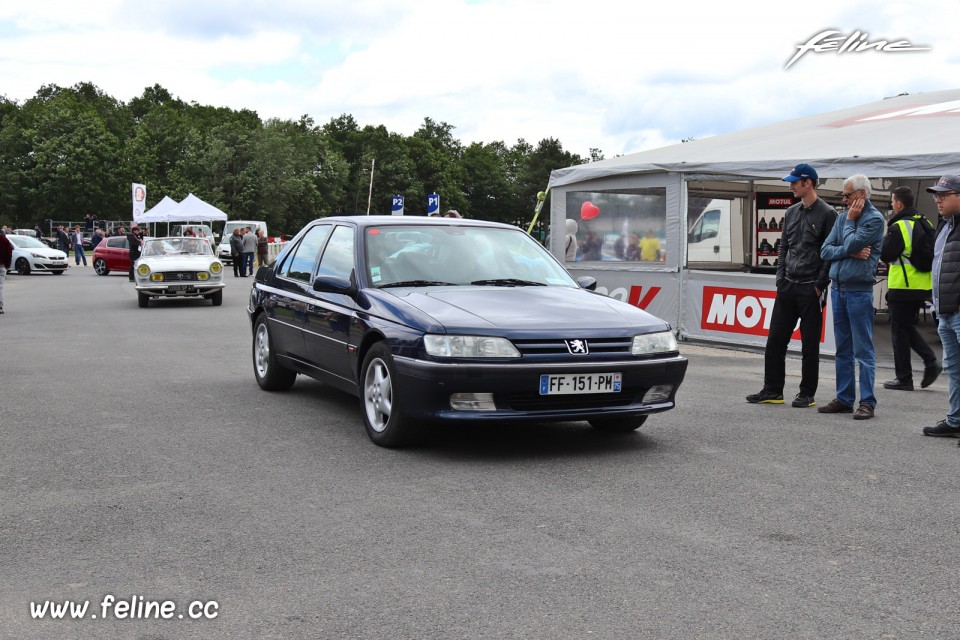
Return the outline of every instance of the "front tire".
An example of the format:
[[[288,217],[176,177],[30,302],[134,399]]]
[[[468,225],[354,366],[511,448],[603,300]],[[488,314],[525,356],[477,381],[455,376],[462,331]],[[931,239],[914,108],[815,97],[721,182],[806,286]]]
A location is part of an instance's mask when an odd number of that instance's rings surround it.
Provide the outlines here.
[[[104,276],[109,274],[110,270],[105,260],[101,258],[99,258],[94,261],[93,267],[98,276]]]
[[[593,428],[601,432],[608,433],[627,433],[636,430],[644,424],[647,418],[646,414],[639,416],[633,416],[612,418],[600,419],[592,419],[588,421]]]
[[[290,389],[296,379],[296,372],[283,367],[277,360],[272,347],[272,339],[265,315],[261,314],[255,324],[252,350],[253,366],[256,381],[261,388],[268,391],[284,391]]]
[[[372,346],[365,357],[361,371],[361,398],[364,425],[369,438],[377,445],[390,448],[402,446],[413,441],[417,434],[415,428],[402,414],[395,384],[397,379],[391,351],[385,343],[381,342]]]
[[[221,288],[214,293],[209,296],[213,306],[221,306],[223,301],[223,292]]]
[[[19,275],[29,275],[31,272],[29,261],[25,258],[21,257],[16,261],[15,266],[16,270]]]
[[[149,305],[149,296],[141,292],[138,292],[138,306],[141,308],[147,308]]]

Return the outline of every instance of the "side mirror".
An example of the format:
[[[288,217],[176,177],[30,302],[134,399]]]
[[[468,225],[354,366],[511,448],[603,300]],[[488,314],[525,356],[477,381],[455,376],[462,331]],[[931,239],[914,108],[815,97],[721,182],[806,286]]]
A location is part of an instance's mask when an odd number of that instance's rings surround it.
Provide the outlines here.
[[[590,276],[581,276],[577,278],[578,285],[583,289],[591,291],[595,291],[597,284],[597,280]]]
[[[336,276],[320,275],[313,280],[313,291],[324,293],[332,293],[352,296],[356,294],[357,289],[351,280]]]

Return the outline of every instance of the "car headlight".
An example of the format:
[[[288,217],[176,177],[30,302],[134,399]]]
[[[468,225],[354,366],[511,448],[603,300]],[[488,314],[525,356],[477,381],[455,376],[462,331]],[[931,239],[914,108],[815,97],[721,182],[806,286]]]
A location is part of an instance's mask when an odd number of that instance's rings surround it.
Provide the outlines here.
[[[30,252],[32,253],[30,254],[33,258],[42,259],[46,257],[41,254],[34,253]]]
[[[147,276],[150,272],[150,267],[146,264],[142,264],[137,267],[137,273],[141,276]]]
[[[163,273],[155,273],[150,276],[150,280],[154,282],[163,282],[165,278]]]
[[[198,272],[197,275],[197,279],[200,281],[204,281],[209,280],[210,276],[210,274],[206,272]]]
[[[215,262],[211,264],[210,269],[209,269],[211,273],[216,274],[220,273],[222,270],[222,264],[218,262]]]
[[[444,335],[435,335],[429,334],[424,336],[424,343],[426,351],[429,355],[436,357],[459,358],[518,358],[522,356],[509,340],[499,337]]]
[[[674,352],[678,350],[677,342],[672,332],[668,331],[653,333],[634,336],[631,349],[632,355],[644,355],[667,352]]]

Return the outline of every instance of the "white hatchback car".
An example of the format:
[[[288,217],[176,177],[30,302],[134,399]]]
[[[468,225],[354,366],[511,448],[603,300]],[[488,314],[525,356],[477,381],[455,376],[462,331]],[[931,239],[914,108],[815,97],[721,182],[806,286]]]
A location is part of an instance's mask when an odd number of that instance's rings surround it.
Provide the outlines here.
[[[134,265],[139,307],[147,307],[151,297],[203,297],[210,300],[214,306],[222,305],[223,273],[223,265],[215,256],[209,242],[204,238],[181,237],[148,238],[144,243],[141,256]]]
[[[11,262],[13,270],[20,275],[28,275],[33,271],[50,272],[61,276],[68,267],[67,255],[63,251],[52,249],[36,238],[23,235],[8,234],[7,237],[13,246],[12,258]]]

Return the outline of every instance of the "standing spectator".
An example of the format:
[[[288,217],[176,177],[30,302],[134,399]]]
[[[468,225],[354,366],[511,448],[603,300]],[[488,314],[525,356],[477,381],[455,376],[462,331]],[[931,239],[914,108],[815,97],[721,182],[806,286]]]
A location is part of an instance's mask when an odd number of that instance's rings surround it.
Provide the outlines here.
[[[243,242],[240,228],[234,228],[230,239],[231,255],[231,260],[235,277],[241,277],[241,259],[243,248]]]
[[[58,225],[57,229],[56,234],[58,240],[59,250],[67,254],[69,254],[70,247],[69,238],[64,230],[63,225]]]
[[[130,264],[128,276],[130,282],[135,282],[134,272],[135,262],[140,258],[142,249],[142,239],[139,226],[135,225],[131,228],[131,232],[126,235],[128,241]],[[118,232],[122,232],[123,227],[119,227]]]
[[[0,314],[4,314],[4,284],[7,271],[12,267],[12,256],[13,248],[12,244],[7,237],[5,233],[0,233]]]
[[[816,191],[818,174],[809,164],[800,163],[783,180],[790,184],[791,192],[801,200],[787,209],[782,222],[778,265],[776,279],[776,293],[765,351],[764,386],[760,392],[746,397],[747,402],[783,404],[783,388],[785,384],[785,356],[792,335],[799,319],[802,347],[802,360],[799,392],[791,404],[798,408],[814,406],[819,374],[819,345],[822,328],[825,293],[829,284],[828,263],[820,258],[820,249],[833,227],[837,217],[832,207],[819,198]]]
[[[91,250],[95,250],[100,243],[104,237],[102,231],[98,228],[96,228],[93,233],[91,240]]]
[[[269,243],[263,228],[258,228],[257,237],[257,250],[258,266],[266,266],[268,263]]]
[[[640,240],[640,259],[643,261],[660,261],[660,246],[659,239],[656,237],[652,228],[648,228],[645,237]]]
[[[242,237],[242,277],[246,277],[253,274],[253,264],[254,258],[257,248],[257,239],[251,227],[247,227]]]
[[[578,246],[576,237],[578,232],[578,223],[573,219],[568,218],[565,222],[565,260],[571,262],[576,260]]]
[[[943,369],[948,375],[949,411],[944,420],[940,420],[934,427],[923,427],[923,434],[928,436],[960,438],[960,276],[960,236],[955,218],[960,211],[960,175],[948,174],[940,178],[936,185],[926,188],[927,192],[933,193],[941,217],[935,246],[932,285],[933,306],[939,320],[937,328],[943,348]]]
[[[85,231],[91,234],[94,228],[94,224],[95,220],[91,213],[87,213],[84,219],[85,223]]]
[[[83,266],[86,267],[87,263],[83,246],[83,235],[80,226],[76,224],[71,239],[75,255],[75,264],[79,267],[82,257]]]
[[[920,356],[924,364],[924,375],[920,386],[926,388],[936,380],[942,370],[933,351],[915,327],[925,302],[931,298],[932,272],[918,270],[911,258],[914,249],[913,238],[920,237],[921,229],[916,229],[915,225],[925,225],[932,230],[928,220],[914,208],[914,195],[910,187],[902,186],[895,189],[891,195],[891,206],[895,215],[888,221],[888,232],[883,242],[880,259],[889,265],[887,281],[888,289],[886,296],[891,328],[891,336],[896,378],[883,384],[886,389],[913,391],[914,387],[911,360],[911,349]]]
[[[821,250],[820,257],[830,262],[830,277],[833,284],[832,302],[836,348],[835,364],[837,395],[830,403],[818,408],[819,413],[852,413],[855,420],[873,419],[877,402],[874,392],[875,370],[875,351],[873,341],[873,327],[875,311],[873,300],[874,279],[884,233],[884,217],[869,201],[871,190],[869,179],[865,175],[857,174],[844,181],[842,195],[848,206],[845,214],[841,214]],[[856,364],[859,364],[859,407],[853,410],[857,395]]]
[[[41,240],[41,242],[43,238],[42,233],[42,229],[40,225],[36,224],[34,228],[35,235],[37,240]]]

